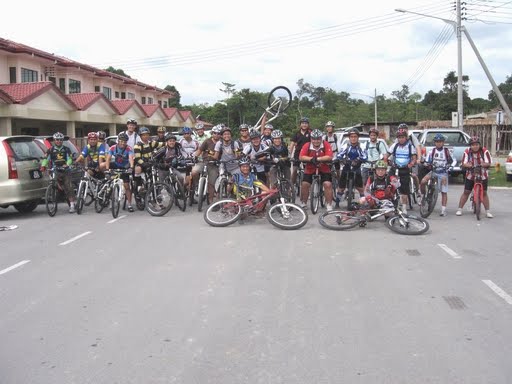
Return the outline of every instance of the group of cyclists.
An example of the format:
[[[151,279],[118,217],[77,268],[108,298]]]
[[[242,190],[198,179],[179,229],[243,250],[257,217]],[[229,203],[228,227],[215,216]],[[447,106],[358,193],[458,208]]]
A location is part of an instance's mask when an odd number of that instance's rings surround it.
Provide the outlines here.
[[[206,161],[208,178],[208,198],[211,203],[219,197],[215,185],[221,169],[230,176],[230,188],[249,190],[257,186],[261,192],[267,192],[277,186],[277,170],[294,185],[300,164],[304,164],[299,206],[306,208],[313,176],[318,172],[323,188],[327,212],[337,208],[343,198],[349,175],[354,175],[354,187],[359,193],[359,202],[371,207],[378,206],[382,200],[392,200],[398,191],[403,213],[407,213],[407,201],[410,190],[411,173],[423,196],[429,178],[437,176],[442,198],[440,216],[446,216],[448,184],[448,170],[453,161],[449,150],[444,146],[445,138],[440,132],[434,137],[435,147],[423,156],[416,136],[409,134],[407,124],[399,124],[395,141],[389,148],[379,136],[379,131],[375,128],[369,129],[369,141],[364,145],[359,142],[360,132],[355,128],[348,131],[348,143],[339,149],[340,139],[334,131],[335,123],[329,120],[325,125],[325,132],[311,128],[309,118],[300,118],[299,130],[292,136],[288,145],[284,141],[283,132],[264,120],[259,131],[243,123],[238,128],[238,139],[233,138],[232,128],[221,124],[214,126],[209,134],[205,133],[204,125],[198,124],[194,131],[189,127],[183,127],[181,140],[163,127],[157,128],[157,137],[152,141],[149,128],[142,126],[137,131],[137,122],[133,119],[127,120],[127,129],[117,135],[117,143],[109,147],[105,142],[105,132],[90,132],[87,137],[88,141],[75,162],[85,164],[91,176],[101,179],[113,169],[122,169],[126,171],[120,175],[124,183],[127,202],[126,209],[130,212],[134,211],[132,204],[132,187],[139,189],[144,188],[143,177],[157,164],[158,178],[163,181],[171,168],[185,187],[193,191]],[[472,168],[479,166],[483,169],[484,203],[487,218],[492,218],[487,191],[487,171],[492,162],[491,156],[477,137],[472,137],[469,149],[465,152],[462,166],[467,170],[465,184],[456,215],[460,216],[473,186]],[[70,205],[69,213],[75,212],[75,196],[69,173],[65,171],[73,162],[70,150],[63,145],[64,135],[59,132],[53,135],[53,143],[41,165],[43,171],[50,165],[58,167],[57,176],[61,181]],[[430,171],[419,181],[417,168],[420,161]],[[332,177],[338,178],[338,187],[335,192],[332,187]],[[134,179],[131,187],[130,176]]]

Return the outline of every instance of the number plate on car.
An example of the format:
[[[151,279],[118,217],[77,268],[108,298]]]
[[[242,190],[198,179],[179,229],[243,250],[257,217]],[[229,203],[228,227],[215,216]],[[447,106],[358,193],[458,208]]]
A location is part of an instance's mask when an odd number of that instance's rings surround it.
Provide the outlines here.
[[[30,174],[31,179],[38,179],[42,178],[42,174],[41,171],[37,170],[32,170],[31,169]]]

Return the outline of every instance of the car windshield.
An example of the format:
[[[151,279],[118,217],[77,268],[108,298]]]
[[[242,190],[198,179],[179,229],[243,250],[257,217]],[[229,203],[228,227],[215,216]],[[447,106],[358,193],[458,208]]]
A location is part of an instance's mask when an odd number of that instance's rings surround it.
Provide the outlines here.
[[[16,161],[39,160],[44,157],[44,153],[42,149],[31,139],[25,140],[18,140],[9,140],[8,142],[11,149],[14,155]]]
[[[441,133],[445,138],[445,145],[454,146],[468,146],[468,141],[464,134],[460,132],[437,132],[433,131],[426,134],[425,142],[425,146],[435,146],[434,138],[437,133]]]

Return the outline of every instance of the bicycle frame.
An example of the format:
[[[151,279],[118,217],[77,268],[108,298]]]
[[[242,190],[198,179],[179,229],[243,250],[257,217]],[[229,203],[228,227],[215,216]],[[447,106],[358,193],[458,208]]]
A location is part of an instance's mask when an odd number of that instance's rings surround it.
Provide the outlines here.
[[[262,121],[267,114],[272,116],[270,118],[266,120],[266,124],[274,120],[281,115],[281,106],[282,102],[280,99],[276,99],[270,106],[266,108],[264,113],[261,115],[257,122],[253,127],[253,129],[258,130],[260,130]],[[274,113],[272,110],[276,108],[277,106],[277,112]]]

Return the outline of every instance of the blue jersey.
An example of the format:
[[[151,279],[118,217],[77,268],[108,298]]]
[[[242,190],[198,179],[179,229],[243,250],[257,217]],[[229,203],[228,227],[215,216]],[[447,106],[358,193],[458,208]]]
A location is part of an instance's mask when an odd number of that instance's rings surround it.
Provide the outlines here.
[[[105,148],[104,144],[97,145],[93,147],[89,144],[88,144],[82,149],[81,153],[85,160],[86,158],[93,165],[99,165],[99,160],[100,158],[104,159],[105,157]]]
[[[344,146],[337,155],[337,159],[342,160],[351,160],[349,161],[359,160],[362,162],[367,160],[367,155],[366,151],[361,148],[359,144],[358,144],[354,146],[352,145]]]
[[[109,153],[111,156],[111,161],[114,166],[118,168],[129,168],[129,159],[130,155],[134,155],[133,149],[129,146],[127,146],[123,149],[119,148],[118,145],[114,145],[109,148]]]

